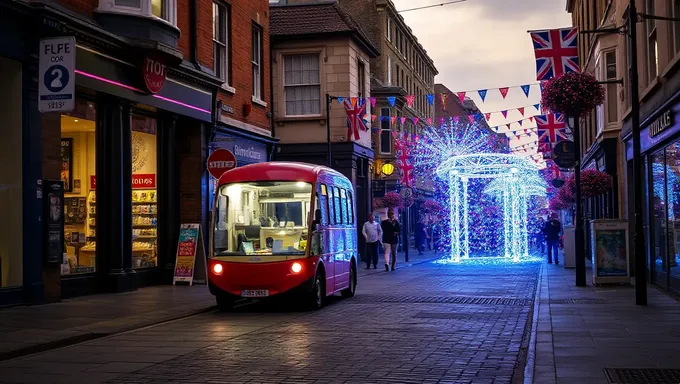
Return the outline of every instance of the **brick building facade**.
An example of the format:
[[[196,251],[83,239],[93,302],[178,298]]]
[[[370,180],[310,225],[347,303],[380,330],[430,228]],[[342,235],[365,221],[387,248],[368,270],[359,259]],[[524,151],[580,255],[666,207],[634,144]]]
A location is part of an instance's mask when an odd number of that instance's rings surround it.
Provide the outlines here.
[[[0,61],[4,98],[13,100],[4,107],[7,117],[4,132],[9,150],[3,150],[3,163],[17,166],[0,170],[7,185],[0,193],[0,204],[3,208],[3,234],[0,238],[0,304],[48,302],[75,295],[130,290],[139,286],[172,282],[179,224],[201,223],[205,240],[214,184],[206,173],[206,160],[213,148],[224,147],[234,152],[240,164],[268,160],[274,143],[271,133],[268,15],[267,0],[233,0],[229,2],[200,0],[140,0],[136,7],[120,7],[116,2],[100,0],[22,1],[10,0],[0,3]],[[38,85],[44,75],[38,72],[39,39],[75,36],[75,77],[67,81],[75,82],[75,108],[69,112],[38,112]],[[62,242],[53,226],[48,238],[46,224],[60,209],[63,213]],[[46,202],[54,203],[44,212]]]

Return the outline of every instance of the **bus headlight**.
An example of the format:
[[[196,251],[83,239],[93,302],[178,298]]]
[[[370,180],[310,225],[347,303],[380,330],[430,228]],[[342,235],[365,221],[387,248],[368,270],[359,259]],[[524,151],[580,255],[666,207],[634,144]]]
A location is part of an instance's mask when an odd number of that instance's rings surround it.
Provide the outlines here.
[[[223,267],[221,264],[217,263],[215,264],[214,264],[212,269],[214,274],[219,275],[221,275],[223,271]]]
[[[302,265],[298,262],[294,262],[291,266],[291,269],[293,273],[299,273],[302,269]]]

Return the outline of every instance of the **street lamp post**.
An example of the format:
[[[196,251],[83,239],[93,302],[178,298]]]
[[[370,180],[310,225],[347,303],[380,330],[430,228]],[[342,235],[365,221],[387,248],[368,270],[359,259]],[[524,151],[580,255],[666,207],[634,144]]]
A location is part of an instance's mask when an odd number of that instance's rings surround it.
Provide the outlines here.
[[[575,218],[574,222],[575,236],[575,285],[581,287],[586,286],[585,243],[584,237],[583,212],[582,208],[580,183],[581,177],[581,154],[580,131],[580,119],[577,115],[569,118],[571,125],[574,142],[574,153],[576,161],[574,168],[575,190]]]

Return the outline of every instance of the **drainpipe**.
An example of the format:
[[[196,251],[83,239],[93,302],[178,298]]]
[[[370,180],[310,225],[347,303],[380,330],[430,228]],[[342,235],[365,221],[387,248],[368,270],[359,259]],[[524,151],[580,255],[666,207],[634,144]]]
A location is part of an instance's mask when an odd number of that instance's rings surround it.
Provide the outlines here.
[[[190,0],[190,29],[189,33],[190,37],[190,60],[196,69],[201,69],[200,65],[197,58],[198,54],[198,43],[197,28],[198,0]]]
[[[275,137],[275,123],[274,125],[275,110],[274,106],[275,106],[274,96],[273,77],[272,69],[273,67],[273,53],[271,47],[271,41],[270,39],[269,61],[270,77],[269,75],[270,83],[270,123],[270,128],[272,137]]]

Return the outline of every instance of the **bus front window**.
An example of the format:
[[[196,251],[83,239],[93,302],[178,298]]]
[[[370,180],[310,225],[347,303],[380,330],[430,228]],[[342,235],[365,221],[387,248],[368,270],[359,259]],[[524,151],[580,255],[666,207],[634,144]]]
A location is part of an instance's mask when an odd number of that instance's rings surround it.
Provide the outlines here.
[[[304,255],[308,240],[308,228],[312,190],[312,184],[303,182],[247,182],[230,184],[219,187],[216,203],[214,208],[215,222],[213,240],[214,256],[249,255]]]

